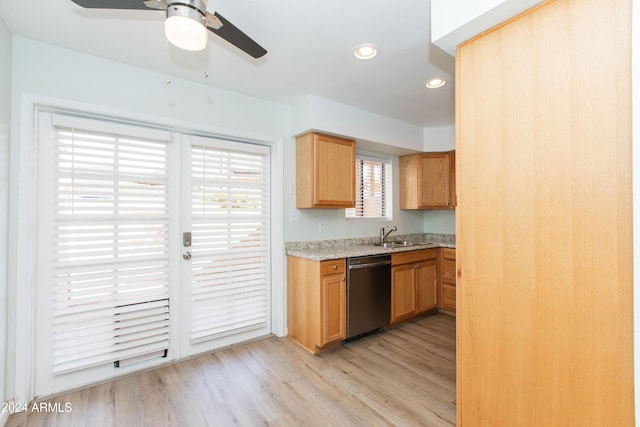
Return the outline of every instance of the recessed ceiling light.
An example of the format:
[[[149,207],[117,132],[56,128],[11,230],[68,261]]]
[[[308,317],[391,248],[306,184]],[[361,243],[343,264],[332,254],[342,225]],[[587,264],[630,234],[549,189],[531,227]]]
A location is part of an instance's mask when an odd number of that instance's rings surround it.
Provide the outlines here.
[[[446,84],[445,80],[441,78],[433,78],[426,82],[425,86],[430,89],[440,88]]]
[[[366,60],[373,59],[377,55],[378,51],[377,47],[372,44],[361,44],[363,45],[356,46],[353,51],[355,57],[361,60]]]

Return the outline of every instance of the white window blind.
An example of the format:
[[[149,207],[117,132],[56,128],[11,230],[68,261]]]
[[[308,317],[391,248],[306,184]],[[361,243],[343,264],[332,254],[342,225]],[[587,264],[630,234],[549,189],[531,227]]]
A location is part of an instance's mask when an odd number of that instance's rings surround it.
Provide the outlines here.
[[[269,236],[269,150],[258,146],[248,151],[203,145],[192,147],[192,228],[191,339],[193,343],[264,326],[268,321]]]
[[[388,211],[390,205],[391,163],[386,160],[357,156],[356,161],[356,207],[345,209],[345,218],[385,218],[390,216]]]
[[[140,137],[146,132],[136,129],[128,135],[94,130],[102,125],[91,126],[91,121],[60,116],[54,119],[56,151],[54,222],[53,373],[56,374],[166,351],[169,337],[168,260],[168,192],[167,149],[168,133],[150,131],[145,133],[161,139]],[[70,127],[70,123],[79,123],[80,127]]]

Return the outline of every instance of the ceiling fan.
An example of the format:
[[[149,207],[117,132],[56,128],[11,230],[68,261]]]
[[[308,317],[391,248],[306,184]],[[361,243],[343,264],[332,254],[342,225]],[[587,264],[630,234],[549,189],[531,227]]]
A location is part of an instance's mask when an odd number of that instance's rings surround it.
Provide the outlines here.
[[[216,12],[212,14],[206,11],[206,0],[71,0],[76,4],[85,8],[113,9],[152,10],[166,10],[165,33],[170,42],[180,48],[188,50],[201,50],[206,47],[208,30],[242,50],[254,58],[259,58],[265,55],[267,51],[244,33]]]

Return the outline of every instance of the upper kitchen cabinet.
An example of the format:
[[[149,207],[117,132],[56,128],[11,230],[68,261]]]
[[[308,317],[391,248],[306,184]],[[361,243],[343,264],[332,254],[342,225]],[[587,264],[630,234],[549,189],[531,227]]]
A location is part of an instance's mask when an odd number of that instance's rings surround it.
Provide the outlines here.
[[[347,139],[310,132],[297,137],[296,158],[296,208],[355,208],[355,141]]]
[[[456,207],[455,182],[455,151],[447,152],[419,153],[400,157],[400,209],[451,209]]]

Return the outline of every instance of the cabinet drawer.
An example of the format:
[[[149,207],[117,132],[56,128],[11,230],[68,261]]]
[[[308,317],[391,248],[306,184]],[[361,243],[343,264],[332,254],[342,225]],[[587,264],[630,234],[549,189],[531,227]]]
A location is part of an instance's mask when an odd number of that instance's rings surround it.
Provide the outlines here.
[[[437,249],[426,249],[422,250],[419,250],[395,253],[392,254],[392,265],[399,265],[404,264],[421,262],[422,261],[436,259],[437,257]]]
[[[443,303],[442,301],[443,308],[453,311],[457,310],[456,309],[456,287],[448,285],[443,285]]]
[[[442,259],[442,281],[455,286],[456,280],[456,264],[455,260]]]
[[[443,259],[450,259],[455,260],[456,258],[456,249],[454,248],[441,248],[441,255]]]
[[[338,259],[336,260],[330,260],[322,261],[320,267],[322,276],[334,274],[344,274],[345,270],[345,259]]]

